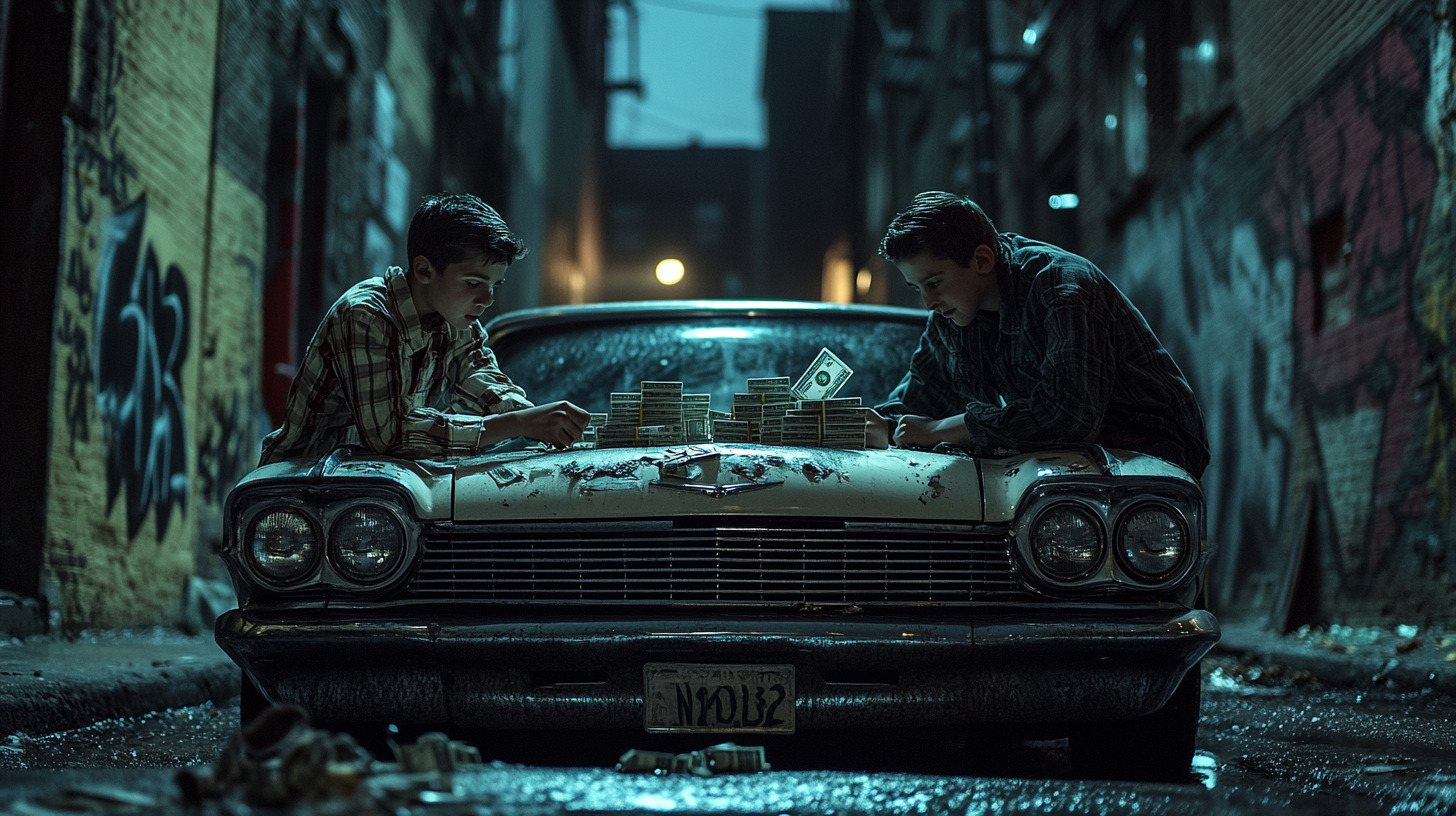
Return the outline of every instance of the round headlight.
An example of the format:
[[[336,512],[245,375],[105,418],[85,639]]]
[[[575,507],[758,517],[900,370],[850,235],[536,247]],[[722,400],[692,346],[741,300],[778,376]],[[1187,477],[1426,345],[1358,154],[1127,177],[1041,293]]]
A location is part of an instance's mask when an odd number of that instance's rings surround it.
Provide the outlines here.
[[[1031,532],[1031,548],[1039,567],[1051,577],[1061,580],[1077,579],[1092,571],[1101,560],[1103,547],[1100,521],[1088,509],[1072,504],[1060,504],[1047,509],[1036,519]]]
[[[248,538],[248,553],[254,565],[263,576],[277,583],[285,584],[300,580],[314,569],[318,554],[318,536],[313,524],[302,512],[293,508],[280,508],[262,513],[253,522]]]
[[[334,566],[344,577],[359,583],[375,583],[390,574],[400,560],[404,547],[404,531],[396,516],[378,505],[357,505],[346,510],[334,523],[330,545],[330,559]]]
[[[1183,562],[1189,550],[1188,534],[1185,525],[1170,509],[1155,505],[1147,505],[1130,511],[1123,519],[1120,527],[1119,550],[1123,565],[1136,577],[1150,580],[1165,577],[1174,572]]]

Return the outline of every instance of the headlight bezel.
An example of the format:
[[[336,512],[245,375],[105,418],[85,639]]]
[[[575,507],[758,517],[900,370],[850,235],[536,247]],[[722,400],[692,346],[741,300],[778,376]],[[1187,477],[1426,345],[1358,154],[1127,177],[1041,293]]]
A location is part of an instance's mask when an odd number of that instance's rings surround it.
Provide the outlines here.
[[[234,492],[229,497],[227,515],[232,521],[225,536],[223,556],[238,566],[246,583],[234,582],[240,598],[251,597],[256,592],[299,600],[324,597],[322,591],[344,592],[362,599],[384,595],[396,589],[412,574],[421,552],[422,523],[414,516],[407,495],[387,487],[352,487],[347,491],[310,485],[273,483],[265,488]],[[361,504],[373,505],[384,509],[400,527],[403,537],[400,553],[392,568],[375,580],[365,582],[353,579],[336,566],[330,555],[336,523],[345,514]],[[316,535],[313,568],[300,578],[284,583],[272,578],[261,570],[248,552],[253,527],[257,520],[280,507],[292,508],[309,521]]]
[[[244,532],[240,545],[240,556],[254,577],[272,587],[282,589],[302,585],[317,575],[322,552],[325,543],[316,519],[300,501],[284,499],[258,508],[248,516],[240,527]],[[312,534],[312,549],[307,558],[308,564],[300,573],[292,577],[282,577],[268,572],[255,556],[253,545],[258,526],[267,516],[280,511],[290,512],[302,519]]]
[[[1051,501],[1039,508],[1027,526],[1028,541],[1030,553],[1040,572],[1047,575],[1060,584],[1074,583],[1094,573],[1107,558],[1108,540],[1105,524],[1098,509],[1084,502],[1075,500]],[[1085,568],[1075,573],[1063,574],[1054,571],[1046,562],[1036,539],[1040,525],[1053,513],[1068,508],[1089,518],[1096,541],[1097,552]]]
[[[1012,528],[1014,559],[1025,583],[1034,591],[1053,597],[1077,597],[1106,591],[1152,593],[1182,591],[1203,569],[1211,552],[1206,535],[1202,489],[1195,483],[1162,477],[1140,476],[1089,477],[1088,475],[1043,477],[1022,496]],[[1101,560],[1095,568],[1076,578],[1059,578],[1040,567],[1031,538],[1036,524],[1049,508],[1072,501],[1093,513],[1101,524],[1104,545]],[[1147,577],[1124,564],[1121,552],[1126,519],[1151,503],[1167,511],[1182,525],[1186,543],[1185,553],[1176,566],[1159,577]]]
[[[360,499],[334,508],[324,547],[325,558],[334,572],[354,586],[371,588],[387,582],[397,573],[408,549],[410,537],[404,521],[396,508],[373,499]],[[341,562],[342,558],[336,555],[340,525],[347,519],[348,514],[366,507],[380,510],[395,524],[400,540],[394,563],[376,578],[366,578],[354,577]]]
[[[1144,583],[1158,585],[1166,583],[1169,577],[1177,574],[1190,558],[1195,546],[1185,515],[1178,508],[1163,501],[1151,499],[1143,501],[1131,503],[1119,513],[1114,534],[1115,545],[1112,550],[1119,567],[1126,573]],[[1134,566],[1126,552],[1125,539],[1129,523],[1136,514],[1151,508],[1162,510],[1177,526],[1182,536],[1184,549],[1170,568],[1158,574],[1150,574]]]

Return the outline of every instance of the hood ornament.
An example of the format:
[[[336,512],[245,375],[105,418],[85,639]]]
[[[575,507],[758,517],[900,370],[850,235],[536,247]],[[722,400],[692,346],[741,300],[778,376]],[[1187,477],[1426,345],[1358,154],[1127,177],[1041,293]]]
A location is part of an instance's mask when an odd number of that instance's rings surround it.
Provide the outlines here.
[[[712,447],[691,446],[679,451],[671,451],[672,455],[660,463],[660,478],[649,481],[649,486],[700,493],[716,498],[783,484],[784,480],[722,484],[716,483],[720,472],[720,452]]]
[[[703,484],[688,482],[665,481],[660,479],[655,479],[649,482],[650,486],[702,493],[714,498],[718,498],[748,491],[766,488],[783,484],[785,480],[778,480],[762,482],[723,484]]]

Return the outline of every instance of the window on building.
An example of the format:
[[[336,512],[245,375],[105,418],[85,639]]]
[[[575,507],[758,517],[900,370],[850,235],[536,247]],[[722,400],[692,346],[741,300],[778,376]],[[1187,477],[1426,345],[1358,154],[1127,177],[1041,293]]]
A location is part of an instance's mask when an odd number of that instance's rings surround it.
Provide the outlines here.
[[[1184,124],[1196,127],[1225,108],[1231,100],[1232,63],[1230,41],[1228,0],[1181,0],[1175,13],[1177,32],[1179,115]]]
[[[610,205],[608,211],[608,241],[615,250],[632,251],[640,249],[643,244],[643,211],[641,206],[635,203],[620,202]]]
[[[1315,280],[1313,309],[1314,327],[1316,332],[1348,324],[1352,317],[1352,302],[1348,261],[1351,249],[1346,237],[1345,218],[1343,212],[1334,212],[1310,224],[1309,234]]]
[[[710,247],[717,246],[723,240],[724,225],[726,218],[726,208],[722,202],[714,201],[704,201],[698,203],[693,209],[693,230],[694,240],[699,246]]]

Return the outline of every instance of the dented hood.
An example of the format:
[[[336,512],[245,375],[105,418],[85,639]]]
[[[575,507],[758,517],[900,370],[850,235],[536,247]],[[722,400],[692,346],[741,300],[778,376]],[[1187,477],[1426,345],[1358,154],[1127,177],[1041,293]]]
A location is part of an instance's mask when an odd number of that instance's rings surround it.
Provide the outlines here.
[[[910,519],[952,522],[979,521],[983,516],[983,499],[976,460],[962,456],[894,449],[862,451],[712,443],[674,448],[629,448],[489,456],[460,463],[455,472],[454,519],[459,522],[478,521],[663,517],[703,514],[725,514]]]

